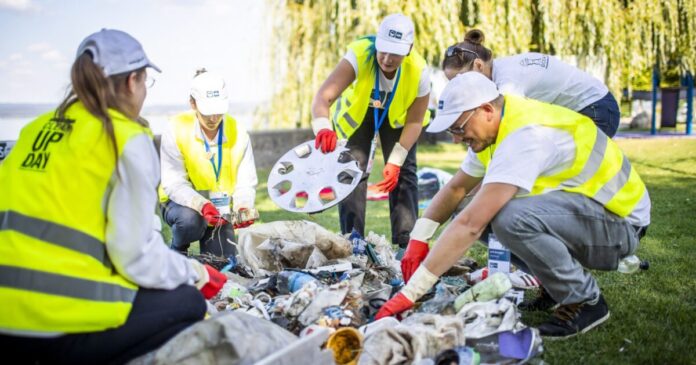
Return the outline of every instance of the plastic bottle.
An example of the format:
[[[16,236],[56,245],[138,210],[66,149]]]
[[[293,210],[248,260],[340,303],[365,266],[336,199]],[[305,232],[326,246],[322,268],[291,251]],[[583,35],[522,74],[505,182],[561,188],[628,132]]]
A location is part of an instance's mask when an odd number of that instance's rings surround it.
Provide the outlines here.
[[[639,270],[639,269],[646,270],[649,268],[649,261],[642,261],[635,255],[630,255],[620,260],[617,270],[622,273],[629,274],[633,273]]]
[[[278,275],[278,291],[282,294],[292,293],[297,291],[301,289],[307,282],[318,281],[314,276],[302,272],[294,271],[281,271]]]
[[[486,279],[475,285],[457,297],[454,303],[454,307],[457,312],[466,304],[475,301],[486,301],[496,299],[502,297],[512,286],[510,281],[507,275],[499,272],[491,275]]]

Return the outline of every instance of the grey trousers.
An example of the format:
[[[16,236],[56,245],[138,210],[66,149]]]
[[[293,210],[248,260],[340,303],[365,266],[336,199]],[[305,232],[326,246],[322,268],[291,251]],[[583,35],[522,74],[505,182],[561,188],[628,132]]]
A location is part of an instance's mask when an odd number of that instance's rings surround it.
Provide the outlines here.
[[[491,223],[492,229],[501,243],[510,249],[511,253],[524,263],[527,270],[538,278],[552,298],[560,304],[580,303],[596,299],[600,293],[597,282],[586,268],[601,270],[616,270],[620,259],[634,253],[638,246],[639,238],[636,228],[620,217],[606,210],[601,204],[580,194],[557,191],[541,195],[513,199],[506,204]]]

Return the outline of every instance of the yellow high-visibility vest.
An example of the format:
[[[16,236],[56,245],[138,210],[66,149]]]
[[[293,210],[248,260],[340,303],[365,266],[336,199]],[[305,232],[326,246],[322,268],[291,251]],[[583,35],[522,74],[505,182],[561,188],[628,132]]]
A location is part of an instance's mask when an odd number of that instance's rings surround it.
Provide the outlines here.
[[[0,168],[0,246],[0,332],[33,334],[78,333],[99,331],[120,326],[127,320],[138,287],[117,272],[109,258],[105,245],[108,197],[114,180],[118,179],[113,149],[100,121],[88,112],[80,101],[68,108],[63,123],[54,119],[54,112],[44,114],[24,127],[15,146]],[[127,142],[135,137],[146,135],[151,138],[150,130],[118,112],[110,109],[119,156]]]
[[[199,123],[193,110],[176,116],[171,121],[177,146],[184,159],[184,165],[194,189],[204,194],[210,191],[219,191],[227,193],[231,196],[235,189],[238,169],[249,141],[248,132],[232,117],[226,114],[223,124],[223,134],[226,139],[222,145],[222,161],[219,176],[219,181],[216,181],[215,172],[201,136],[197,131]],[[164,203],[169,199],[161,188],[159,188],[160,202]],[[168,182],[163,180],[161,186],[166,186]],[[210,148],[217,154],[217,147]],[[217,156],[213,159],[217,165]]]
[[[347,88],[330,108],[330,117],[334,125],[335,130],[341,138],[349,138],[361,125],[367,111],[375,82],[377,64],[375,59],[374,48],[374,41],[368,38],[362,38],[352,43],[348,46],[356,55],[358,68],[357,79]],[[388,113],[388,118],[392,128],[400,128],[404,126],[408,109],[417,97],[418,89],[423,69],[427,66],[426,62],[418,52],[412,49],[409,55],[405,57],[401,66],[401,74],[397,90],[393,90],[392,100]],[[423,125],[429,124],[430,112],[426,111],[423,121]]]
[[[621,217],[626,217],[632,212],[646,192],[646,187],[638,174],[616,144],[602,132],[598,130],[591,119],[583,115],[562,107],[506,94],[504,114],[495,143],[477,154],[478,159],[488,168],[495,149],[505,138],[518,129],[530,125],[539,125],[559,129],[569,133],[573,138],[576,148],[575,159],[570,167],[551,176],[539,176],[528,194],[521,194],[516,197],[539,195],[551,191],[560,190],[582,194],[600,203],[608,210]]]

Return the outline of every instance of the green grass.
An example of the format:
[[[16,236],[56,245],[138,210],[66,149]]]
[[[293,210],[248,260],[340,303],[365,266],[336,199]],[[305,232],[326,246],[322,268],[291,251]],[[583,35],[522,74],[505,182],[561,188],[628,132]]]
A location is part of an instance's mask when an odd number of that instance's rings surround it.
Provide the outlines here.
[[[576,338],[564,341],[545,341],[544,360],[550,364],[696,364],[696,358],[691,351],[696,344],[696,139],[664,139],[625,139],[617,141],[647,185],[652,199],[652,222],[647,235],[642,241],[637,253],[641,259],[650,261],[650,270],[629,275],[612,272],[594,272],[611,310],[611,318],[598,328]],[[266,183],[269,170],[260,170],[257,203],[262,222],[305,219],[315,222],[332,231],[339,231],[337,207],[315,215],[297,214],[281,210],[268,198]],[[419,166],[439,168],[454,173],[465,155],[465,150],[461,145],[442,144],[435,146],[418,147]],[[367,203],[366,232],[371,230],[389,237],[390,228],[387,201]],[[484,265],[486,252],[482,245],[476,245],[467,254]],[[523,320],[530,325],[537,325],[545,319],[543,312],[523,315]],[[371,183],[380,180],[381,157],[377,156]],[[168,228],[165,224],[165,234],[169,236]],[[197,243],[191,248],[197,251]]]
[[[594,272],[611,309],[611,318],[600,327],[584,335],[565,341],[546,341],[544,359],[549,364],[617,364],[656,363],[675,364],[696,363],[692,350],[696,342],[696,139],[625,139],[617,141],[647,184],[652,200],[652,224],[637,253],[643,259],[649,260],[651,265],[648,271],[630,275],[613,272]],[[280,210],[268,197],[265,183],[269,171],[259,171],[259,185],[257,203],[262,221],[305,219],[313,221],[333,231],[339,231],[337,207],[315,215],[296,214]],[[464,147],[442,143],[443,145],[420,147],[418,151],[419,166],[427,166],[455,172],[465,154]],[[389,237],[388,204],[383,202],[367,202],[367,231],[371,230]],[[485,251],[481,245],[477,245],[468,254],[484,264]],[[543,321],[544,315],[537,313],[523,317],[528,324],[535,325]],[[369,181],[378,181],[382,165],[378,162]]]

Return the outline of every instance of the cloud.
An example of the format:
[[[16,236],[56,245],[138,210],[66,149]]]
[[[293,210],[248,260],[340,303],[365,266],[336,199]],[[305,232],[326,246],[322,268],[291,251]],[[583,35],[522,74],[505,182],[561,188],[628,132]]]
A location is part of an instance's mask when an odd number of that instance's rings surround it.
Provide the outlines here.
[[[46,42],[39,42],[27,46],[27,50],[31,52],[39,55],[43,60],[57,62],[65,62],[66,58],[59,50],[50,44]]]
[[[43,42],[39,42],[41,43],[35,43],[28,46],[27,49],[28,50],[32,52],[41,52],[45,51],[50,50],[53,48],[49,43]],[[0,0],[0,1],[4,1],[2,0]]]
[[[40,7],[31,0],[0,0],[0,9],[7,9],[19,11],[31,11],[40,10]]]
[[[23,55],[20,53],[13,53],[8,57],[9,61],[18,61],[22,59],[23,59]]]
[[[51,50],[44,52],[40,55],[44,60],[51,61],[61,61],[65,59],[65,58],[59,51],[55,50]]]

